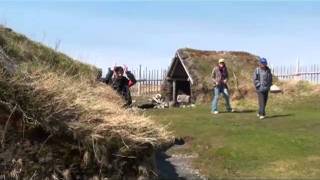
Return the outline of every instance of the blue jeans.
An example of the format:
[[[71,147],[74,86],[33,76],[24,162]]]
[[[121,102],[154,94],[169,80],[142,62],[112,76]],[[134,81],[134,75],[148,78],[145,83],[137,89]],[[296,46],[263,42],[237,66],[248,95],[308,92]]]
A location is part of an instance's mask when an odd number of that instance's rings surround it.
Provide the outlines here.
[[[222,86],[223,87],[219,86],[216,86],[213,90],[214,96],[212,102],[212,107],[211,111],[214,112],[214,111],[218,111],[217,105],[218,105],[219,94],[220,95],[222,93],[226,103],[225,102],[227,111],[232,111],[232,109],[230,103],[230,98],[228,89]]]

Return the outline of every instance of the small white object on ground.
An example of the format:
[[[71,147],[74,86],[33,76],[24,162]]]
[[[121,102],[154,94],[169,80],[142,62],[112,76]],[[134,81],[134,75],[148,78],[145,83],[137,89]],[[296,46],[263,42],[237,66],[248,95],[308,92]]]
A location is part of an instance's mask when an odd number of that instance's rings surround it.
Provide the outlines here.
[[[181,94],[182,95],[178,95],[177,98],[177,102],[180,103],[189,103],[190,101],[190,96],[189,95]]]
[[[270,92],[275,93],[283,92],[282,91],[280,87],[276,85],[272,85],[270,88]]]
[[[210,113],[214,114],[219,114],[219,112],[217,111],[214,111]]]

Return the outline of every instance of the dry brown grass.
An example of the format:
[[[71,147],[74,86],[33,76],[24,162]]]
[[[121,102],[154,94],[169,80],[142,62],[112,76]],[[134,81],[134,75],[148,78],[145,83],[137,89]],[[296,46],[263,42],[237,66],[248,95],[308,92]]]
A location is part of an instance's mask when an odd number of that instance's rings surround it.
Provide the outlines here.
[[[121,107],[124,103],[121,97],[109,87],[102,83],[96,82],[96,68],[77,62],[62,54],[45,47],[11,31],[0,27],[0,47],[1,51],[0,58],[1,69],[0,78],[0,114],[6,122],[12,121],[8,114],[17,114],[14,119],[20,119],[21,124],[23,124],[21,132],[8,127],[12,137],[3,137],[6,147],[14,147],[19,150],[21,143],[16,142],[21,140],[13,137],[19,137],[34,131],[34,129],[41,128],[47,133],[39,146],[35,146],[38,159],[46,158],[50,153],[57,157],[44,165],[47,169],[42,169],[38,166],[26,167],[20,172],[19,177],[31,177],[36,170],[41,178],[50,177],[58,171],[69,172],[74,176],[76,171],[72,168],[64,169],[60,166],[75,165],[84,172],[102,177],[116,174],[120,177],[138,177],[142,175],[150,176],[154,174],[153,154],[156,149],[172,143],[173,138],[169,132],[149,118],[132,112]],[[29,157],[23,153],[17,153],[15,159],[19,158],[28,164]],[[4,173],[16,170],[8,165],[8,171],[4,171],[1,164],[0,169]],[[15,63],[14,69],[8,70],[8,63]],[[0,134],[6,134],[7,128],[3,129],[0,124]],[[8,153],[8,148],[0,149],[0,153]],[[58,168],[53,164],[60,162]],[[83,159],[85,166],[78,159]],[[70,160],[62,160],[66,156]],[[46,52],[51,57],[44,56]],[[75,146],[78,151],[74,153]],[[61,177],[66,173],[60,173]]]
[[[311,82],[305,81],[291,80],[289,81],[281,81],[277,82],[277,86],[278,84],[281,88],[283,92],[283,94],[287,96],[292,98],[302,96],[300,97],[316,95],[320,92],[320,85],[309,83]]]
[[[59,108],[47,115],[52,117],[60,112],[68,113],[68,109],[70,109],[70,114],[75,113],[79,115],[67,120],[67,125],[70,128],[75,130],[87,127],[88,134],[85,135],[92,139],[103,139],[107,136],[118,136],[127,141],[128,145],[139,143],[150,143],[155,146],[159,146],[167,141],[170,136],[165,129],[157,125],[150,119],[144,116],[133,114],[120,106],[124,103],[123,102],[119,95],[109,87],[101,83],[93,83],[85,81],[75,81],[72,77],[64,76],[60,76],[55,73],[44,70],[33,71],[28,80],[24,80],[32,87],[36,93],[40,92],[44,92],[55,95],[51,102],[44,102],[43,106],[49,107],[49,106],[54,105]],[[65,105],[60,104],[64,101]]]

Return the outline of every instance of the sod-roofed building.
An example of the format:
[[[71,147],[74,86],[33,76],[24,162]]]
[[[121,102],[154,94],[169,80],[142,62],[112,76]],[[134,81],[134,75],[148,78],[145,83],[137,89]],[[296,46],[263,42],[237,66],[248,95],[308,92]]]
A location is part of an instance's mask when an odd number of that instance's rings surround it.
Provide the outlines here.
[[[258,65],[258,56],[246,52],[228,51],[205,51],[186,48],[177,50],[168,71],[162,91],[168,100],[172,101],[176,101],[177,96],[180,94],[186,94],[191,96],[191,102],[209,102],[212,96],[213,82],[211,76],[213,67],[214,68],[218,63],[219,58],[224,58],[229,72],[229,88],[233,99],[238,99],[245,98],[249,93],[254,91],[252,80],[254,70]]]

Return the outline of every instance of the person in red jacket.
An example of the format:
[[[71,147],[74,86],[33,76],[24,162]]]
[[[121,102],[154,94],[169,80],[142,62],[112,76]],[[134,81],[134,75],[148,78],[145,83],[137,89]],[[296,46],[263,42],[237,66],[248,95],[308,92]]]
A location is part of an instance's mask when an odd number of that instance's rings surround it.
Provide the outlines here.
[[[124,99],[126,102],[123,107],[127,107],[131,105],[132,104],[132,100],[130,91],[130,87],[134,85],[137,82],[133,74],[129,71],[128,71],[127,67],[123,68],[120,66],[115,66],[113,70],[112,71],[110,67],[108,70],[108,72],[105,79],[106,84],[111,85],[113,89],[117,91]]]

